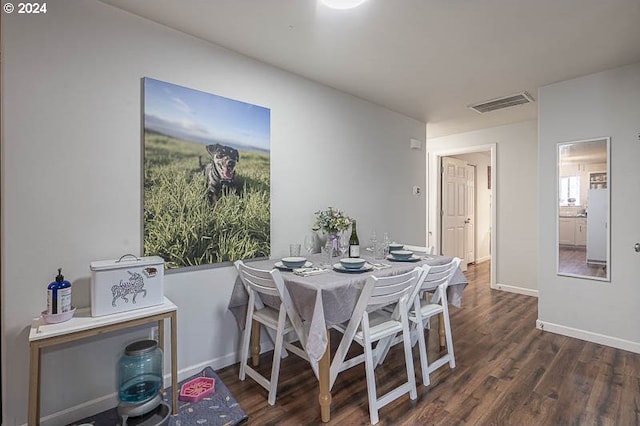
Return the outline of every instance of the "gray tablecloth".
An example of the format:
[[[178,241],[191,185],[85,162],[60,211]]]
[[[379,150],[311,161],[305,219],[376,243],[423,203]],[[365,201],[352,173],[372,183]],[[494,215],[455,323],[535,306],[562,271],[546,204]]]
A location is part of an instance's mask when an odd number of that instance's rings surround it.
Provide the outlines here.
[[[449,257],[435,256],[416,262],[396,262],[385,260],[375,260],[367,255],[362,257],[374,263],[391,264],[390,268],[361,273],[344,273],[333,270],[329,272],[305,277],[297,275],[289,271],[282,271],[282,275],[295,307],[305,324],[305,332],[308,332],[306,350],[313,362],[318,361],[324,353],[327,343],[326,328],[349,320],[366,279],[371,275],[382,277],[408,272],[417,266],[427,264],[434,265],[446,263],[452,259]],[[240,327],[244,326],[248,296],[242,282],[237,277],[228,308],[234,315]],[[463,273],[459,269],[450,282],[448,290],[448,302],[460,308],[462,301],[462,293],[468,282]],[[274,268],[275,260],[247,261],[251,267],[270,270]],[[275,307],[279,306],[279,300],[269,300],[263,296],[262,302]],[[321,254],[314,254],[307,257],[309,261],[317,263],[321,261]],[[334,258],[337,263],[339,258]]]

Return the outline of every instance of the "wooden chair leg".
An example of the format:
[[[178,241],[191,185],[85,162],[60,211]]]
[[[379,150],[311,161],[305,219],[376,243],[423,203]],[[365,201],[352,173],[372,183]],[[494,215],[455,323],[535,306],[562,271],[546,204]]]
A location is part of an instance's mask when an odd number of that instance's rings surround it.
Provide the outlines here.
[[[259,365],[260,345],[260,323],[254,320],[252,323],[251,338],[251,352],[252,364],[255,368]]]
[[[321,421],[325,423],[330,421],[330,411],[332,398],[330,388],[330,369],[331,365],[330,352],[330,334],[329,329],[326,330],[327,340],[327,346],[323,355],[318,364],[319,392],[319,401],[321,416]]]
[[[438,315],[438,321],[439,325],[438,328],[439,340],[440,350],[444,349],[446,345],[446,335],[444,321],[444,317],[442,313],[441,313],[439,314]]]

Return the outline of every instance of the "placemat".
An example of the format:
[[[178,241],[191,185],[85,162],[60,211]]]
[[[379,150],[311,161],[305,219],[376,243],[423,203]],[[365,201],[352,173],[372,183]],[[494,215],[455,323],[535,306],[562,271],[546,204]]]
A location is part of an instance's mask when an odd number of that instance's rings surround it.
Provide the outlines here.
[[[231,393],[211,367],[207,367],[199,373],[180,382],[179,386],[199,376],[215,378],[215,392],[196,403],[178,401],[179,411],[177,415],[171,415],[167,424],[171,426],[207,425],[222,426],[232,426],[246,421],[248,417]],[[117,413],[117,407],[72,423],[67,426],[76,426],[87,423],[96,426],[110,426],[121,425],[121,419]],[[163,399],[170,407],[171,403],[172,388],[169,387],[163,391]],[[130,418],[128,424],[140,423],[136,418]]]

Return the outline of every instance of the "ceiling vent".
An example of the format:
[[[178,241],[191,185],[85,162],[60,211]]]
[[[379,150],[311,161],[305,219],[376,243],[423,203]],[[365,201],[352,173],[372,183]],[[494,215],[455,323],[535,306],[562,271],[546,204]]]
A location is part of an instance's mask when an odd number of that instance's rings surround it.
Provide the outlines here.
[[[469,105],[469,107],[479,113],[484,113],[496,110],[510,107],[523,104],[529,103],[534,101],[533,97],[525,91],[517,94],[481,102],[473,105]]]

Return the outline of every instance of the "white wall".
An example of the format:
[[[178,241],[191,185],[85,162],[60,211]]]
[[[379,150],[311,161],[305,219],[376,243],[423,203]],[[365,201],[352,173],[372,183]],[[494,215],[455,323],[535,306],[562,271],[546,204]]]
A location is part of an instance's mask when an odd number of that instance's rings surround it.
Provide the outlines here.
[[[313,222],[313,212],[332,204],[358,219],[360,238],[364,241],[372,229],[388,231],[394,239],[425,238],[425,198],[411,195],[411,186],[425,183],[425,152],[409,149],[409,139],[425,140],[425,124],[134,16],[96,1],[69,0],[51,5],[46,15],[30,17],[3,14],[3,159],[3,287],[2,312],[5,329],[3,344],[3,425],[24,424],[27,412],[28,333],[30,321],[46,307],[46,287],[60,265],[73,285],[73,304],[79,307],[89,305],[89,263],[94,260],[113,259],[125,253],[140,253],[141,78],[146,76],[270,108],[272,123],[272,256],[283,256],[290,242],[301,241]],[[239,336],[235,321],[226,308],[235,277],[234,269],[226,267],[168,275],[165,280],[165,294],[178,305],[178,363],[182,378],[207,364],[219,368],[235,362]],[[104,397],[107,403],[113,403],[116,360],[125,344],[148,333],[147,329],[92,339],[49,350],[43,355],[42,414],[47,415],[71,408],[72,414],[55,416],[50,423],[59,424],[93,412],[97,405],[74,411],[76,405]]]
[[[487,168],[491,165],[490,151],[485,152],[478,152],[451,156],[465,161],[476,168],[475,189],[475,196],[476,200],[475,207],[475,230],[476,234],[475,249],[476,261],[481,262],[490,259],[490,240],[491,218],[491,211],[490,207],[491,201],[491,192],[488,188],[488,177]]]
[[[497,212],[496,246],[495,253],[497,266],[496,277],[496,286],[527,294],[535,294],[537,290],[538,220],[536,215],[537,195],[537,121],[528,121],[520,123],[436,138],[427,138],[427,148],[429,153],[433,152],[496,144],[496,171],[492,170],[496,179],[495,200]],[[430,213],[429,220],[429,231],[433,236],[437,235],[435,217]],[[430,203],[435,204],[434,191],[430,191]]]
[[[539,88],[540,141],[539,146],[539,211],[540,235],[538,276],[539,290],[539,324],[548,330],[633,351],[640,352],[640,280],[640,255],[633,250],[634,244],[640,240],[640,223],[637,218],[640,207],[640,170],[638,166],[640,158],[640,64],[635,64]],[[611,248],[610,283],[576,278],[556,276],[556,143],[611,136],[610,162],[611,174],[609,178],[611,202]]]

